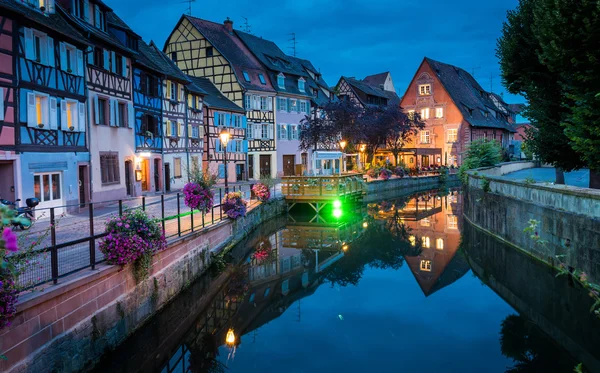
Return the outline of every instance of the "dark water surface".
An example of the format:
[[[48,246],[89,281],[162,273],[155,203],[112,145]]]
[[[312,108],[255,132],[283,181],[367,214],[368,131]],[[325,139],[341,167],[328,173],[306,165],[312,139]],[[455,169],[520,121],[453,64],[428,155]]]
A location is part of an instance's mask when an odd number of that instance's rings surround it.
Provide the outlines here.
[[[592,302],[585,291],[563,277],[557,278],[549,267],[497,241],[463,222],[461,194],[456,190],[426,192],[394,201],[388,201],[345,210],[342,222],[334,222],[328,215],[307,223],[311,218],[297,217],[270,221],[232,250],[227,267],[214,265],[211,275],[202,277],[116,350],[106,354],[95,370],[99,372],[501,372],[571,372],[579,362],[585,363],[585,371],[598,372],[600,361],[600,323],[588,312]]]

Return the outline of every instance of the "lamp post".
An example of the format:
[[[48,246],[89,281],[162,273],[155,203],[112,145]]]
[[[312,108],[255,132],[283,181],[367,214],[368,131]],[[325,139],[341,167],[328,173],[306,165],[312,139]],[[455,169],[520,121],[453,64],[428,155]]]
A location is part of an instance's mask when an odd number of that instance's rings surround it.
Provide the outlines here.
[[[343,171],[345,163],[344,154],[344,150],[347,144],[347,142],[346,141],[342,139],[339,143],[340,148],[342,152],[342,156],[340,168],[340,176],[342,173],[342,169]]]
[[[220,133],[219,135],[222,147],[223,147],[224,153],[224,168],[225,174],[224,172],[225,180],[225,194],[229,193],[228,192],[228,180],[227,159],[227,145],[230,139],[230,133],[225,129],[227,128],[223,128]]]
[[[364,153],[366,149],[366,144],[360,144],[359,148],[360,154],[361,152],[361,159],[362,167],[363,171],[365,167],[365,163],[366,163],[364,158],[365,154]]]

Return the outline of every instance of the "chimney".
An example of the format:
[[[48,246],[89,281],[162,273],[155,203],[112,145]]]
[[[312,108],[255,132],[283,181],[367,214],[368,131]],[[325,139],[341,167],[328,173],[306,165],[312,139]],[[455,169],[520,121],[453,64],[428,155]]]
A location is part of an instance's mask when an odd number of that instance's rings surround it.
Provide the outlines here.
[[[233,22],[228,16],[227,18],[224,22],[224,25],[228,33],[232,34],[233,30]]]

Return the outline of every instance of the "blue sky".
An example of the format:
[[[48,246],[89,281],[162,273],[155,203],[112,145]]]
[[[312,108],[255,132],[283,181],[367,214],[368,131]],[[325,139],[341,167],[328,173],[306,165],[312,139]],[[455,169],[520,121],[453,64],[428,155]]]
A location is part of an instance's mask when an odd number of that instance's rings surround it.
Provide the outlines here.
[[[391,71],[398,94],[402,95],[424,56],[459,66],[472,73],[485,89],[490,90],[490,74],[494,93],[505,93],[505,100],[510,103],[523,102],[521,97],[507,95],[501,84],[495,48],[507,10],[515,8],[518,0],[433,0],[426,2],[419,0],[290,0],[271,1],[261,0],[240,0],[210,1],[200,0],[192,4],[192,15],[217,22],[229,17],[234,21],[234,28],[242,28],[246,16],[254,34],[276,42],[285,53],[292,53],[289,33],[296,33],[298,57],[309,59],[320,69],[329,85],[334,85],[342,74],[359,78],[384,71]],[[188,4],[177,1],[148,0],[104,0],[146,41],[153,40],[161,46],[185,10]]]

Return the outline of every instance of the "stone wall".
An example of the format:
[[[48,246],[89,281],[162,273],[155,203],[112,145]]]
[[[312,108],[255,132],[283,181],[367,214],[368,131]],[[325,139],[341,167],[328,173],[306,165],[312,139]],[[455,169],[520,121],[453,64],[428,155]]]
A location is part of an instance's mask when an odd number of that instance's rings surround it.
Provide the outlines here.
[[[285,202],[279,200],[253,208],[245,218],[235,221],[225,220],[170,244],[168,248],[155,255],[149,277],[137,284],[130,265],[122,269],[116,266],[100,265],[95,271],[82,272],[40,293],[34,293],[22,297],[18,306],[18,312],[11,326],[3,330],[0,336],[0,350],[8,359],[0,361],[0,371],[23,372],[40,372],[45,371],[68,372],[83,370],[90,361],[98,358],[106,351],[116,346],[196,279],[210,264],[210,252],[217,251],[240,240],[259,225],[273,217],[280,215],[285,211]]]
[[[368,203],[370,202],[379,201],[388,197],[388,196],[392,197],[400,194],[403,195],[429,188],[434,189],[442,186],[438,176],[428,176],[426,177],[420,177],[416,178],[412,177],[400,178],[394,178],[387,180],[373,180],[368,182],[366,186],[366,194],[363,199],[363,201]],[[455,174],[449,174],[445,185],[455,185],[458,181],[458,176]]]
[[[464,217],[479,227],[552,265],[557,265],[556,260],[557,255],[562,256],[562,260],[575,269],[586,272],[593,283],[600,283],[600,191],[580,188],[539,184],[529,184],[496,176],[481,176],[480,170],[470,171],[464,201]],[[538,234],[547,244],[536,244],[529,234],[522,231],[528,226],[530,218],[539,221]],[[484,184],[489,182],[489,192],[482,191]]]

